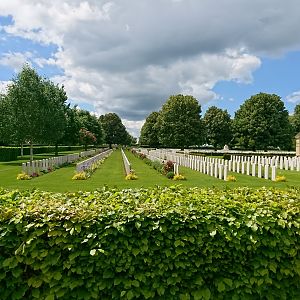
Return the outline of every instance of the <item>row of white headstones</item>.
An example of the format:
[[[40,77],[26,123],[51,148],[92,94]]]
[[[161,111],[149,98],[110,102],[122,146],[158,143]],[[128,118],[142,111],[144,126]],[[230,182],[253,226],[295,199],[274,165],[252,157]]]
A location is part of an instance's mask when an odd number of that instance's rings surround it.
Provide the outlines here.
[[[108,148],[104,149],[103,150],[101,153],[97,154],[92,157],[80,162],[76,164],[76,172],[80,172],[85,171],[91,168],[93,164],[107,157],[111,154],[113,150],[111,149],[106,149]]]
[[[190,155],[187,156],[183,154],[175,153],[171,151],[158,149],[149,151],[145,149],[139,149],[139,151],[145,154],[151,161],[157,160],[164,162],[168,160],[174,162],[174,173],[178,175],[179,171],[178,166],[184,166],[200,172],[223,180],[227,180],[229,171],[230,171],[247,175],[256,176],[260,178],[270,179],[274,181],[276,178],[276,172],[278,165],[281,169],[300,170],[300,158],[274,157],[264,157],[254,156],[250,157],[236,156],[231,156],[230,160]]]
[[[103,151],[103,149],[95,149],[91,150],[85,151],[79,153],[64,155],[66,156],[61,156],[49,158],[48,159],[38,160],[29,161],[25,163],[22,163],[22,172],[28,175],[39,174],[40,172],[53,170],[53,168],[58,167],[64,164],[68,163],[72,163],[82,158],[95,155]]]
[[[121,151],[123,162],[126,175],[127,175],[131,173],[131,165],[125,153],[124,152],[122,148]]]

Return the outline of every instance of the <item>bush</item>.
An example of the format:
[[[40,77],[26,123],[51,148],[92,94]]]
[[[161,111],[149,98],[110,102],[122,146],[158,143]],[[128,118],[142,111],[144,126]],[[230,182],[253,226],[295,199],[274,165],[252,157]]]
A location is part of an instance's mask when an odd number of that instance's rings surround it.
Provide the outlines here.
[[[273,189],[252,190],[247,188],[232,190],[171,188],[112,190],[103,189],[94,192],[59,194],[35,191],[0,191],[0,281],[1,299],[146,299],[300,299],[300,274],[299,270],[300,256],[299,235],[300,195],[299,190],[280,191]]]
[[[31,176],[26,174],[27,173],[21,173],[17,175],[17,180],[29,180],[33,178]]]
[[[80,172],[79,172],[75,174],[72,178],[72,180],[85,180],[89,178],[88,174],[84,171]]]
[[[130,173],[124,178],[127,180],[137,180],[138,178],[138,176],[134,173]]]
[[[237,181],[236,180],[236,177],[232,175],[228,175],[226,179],[226,181],[233,182]]]
[[[163,168],[163,164],[161,163],[157,160],[156,160],[152,162],[152,167],[156,170],[160,172],[161,172],[162,168]]]
[[[184,175],[178,174],[174,176],[173,180],[186,180],[186,177],[182,176]]]
[[[286,182],[286,177],[282,175],[278,175],[277,177],[276,175],[275,182]]]
[[[164,174],[168,174],[166,173],[170,172],[174,170],[174,164],[173,162],[169,160],[169,161],[166,162],[163,166],[163,170]]]
[[[226,152],[223,156],[223,159],[226,160],[230,160],[231,159],[231,155],[230,154],[226,154]]]
[[[166,177],[169,179],[173,179],[174,175],[175,175],[173,171],[169,171],[171,172],[166,173]]]

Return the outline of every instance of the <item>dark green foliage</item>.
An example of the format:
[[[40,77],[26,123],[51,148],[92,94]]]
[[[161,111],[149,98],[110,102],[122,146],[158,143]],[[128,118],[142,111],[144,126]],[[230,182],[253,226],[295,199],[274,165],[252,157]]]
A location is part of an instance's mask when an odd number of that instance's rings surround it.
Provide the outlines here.
[[[289,299],[293,300],[300,299],[300,255],[299,230],[300,191],[280,191],[271,189],[207,190],[173,187],[118,191],[105,189],[91,193],[54,194],[43,192],[0,191],[0,299],[105,299]]]
[[[144,124],[141,129],[141,133],[140,137],[139,142],[142,145],[146,145],[152,147],[158,147],[159,145],[159,128],[157,124],[157,121],[159,114],[158,112],[152,112],[146,119],[145,123]]]
[[[159,128],[159,141],[161,145],[168,147],[183,148],[202,144],[203,138],[203,124],[200,117],[201,112],[201,108],[197,100],[193,96],[187,95],[174,95],[169,98],[162,108],[157,119],[157,128]]]
[[[223,159],[226,160],[230,160],[231,159],[231,155],[230,154],[226,154],[226,152],[223,156]]]
[[[173,171],[170,171],[166,173],[166,177],[169,179],[173,179],[174,175],[175,175]]]
[[[280,97],[274,94],[260,93],[252,96],[241,105],[239,109],[235,114],[233,125],[234,129],[234,136],[238,147],[255,150],[259,149],[266,150],[270,147],[275,148],[279,147],[284,150],[289,150],[292,146],[292,128],[289,122],[288,116],[288,112],[285,108],[284,104]]]
[[[20,150],[18,148],[12,147],[0,147],[0,161],[8,161],[17,160],[18,155],[20,154]]]
[[[99,117],[99,121],[102,126],[104,131],[104,135],[105,143],[109,144],[111,149],[112,144],[127,145],[132,144],[132,138],[128,133],[119,116],[115,113],[107,113],[109,114],[102,115]]]
[[[213,145],[215,149],[217,148],[223,148],[225,144],[229,144],[232,138],[232,128],[230,116],[227,110],[223,110],[215,106],[211,106],[206,112],[203,119],[203,122],[205,126],[205,132],[207,143]]]
[[[294,135],[295,135],[300,132],[300,104],[299,104],[295,106],[294,113],[291,117],[291,123],[293,130]]]
[[[0,161],[8,161],[17,160],[17,157],[20,155],[21,151],[20,147],[0,147]],[[55,147],[53,146],[41,146],[39,147],[33,147],[35,155],[36,154],[54,153],[55,151]],[[58,146],[58,150],[59,152],[68,151],[74,151],[83,150],[82,146]],[[28,147],[24,147],[23,150],[24,155],[30,155],[30,148]]]

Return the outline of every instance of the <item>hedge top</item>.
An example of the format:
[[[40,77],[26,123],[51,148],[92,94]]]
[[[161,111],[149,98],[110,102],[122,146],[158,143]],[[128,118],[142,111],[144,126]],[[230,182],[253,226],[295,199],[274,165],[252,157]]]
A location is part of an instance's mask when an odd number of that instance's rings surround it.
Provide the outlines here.
[[[273,216],[282,215],[282,219],[286,221],[293,215],[299,217],[300,207],[300,191],[292,189],[284,191],[264,188],[258,189],[242,188],[231,190],[184,188],[180,186],[172,186],[168,187],[159,187],[152,189],[128,189],[120,190],[104,188],[93,192],[80,192],[63,194],[38,191],[20,191],[16,190],[12,191],[0,190],[0,221],[28,217],[47,221],[61,219],[100,220],[107,217],[117,219],[129,219],[142,217],[159,218],[175,213],[181,219],[189,218],[193,215],[202,218],[208,219],[211,217],[221,219],[234,216],[241,218],[240,214],[244,215],[243,220],[261,218],[260,222],[271,222]],[[297,226],[300,226],[299,218]]]

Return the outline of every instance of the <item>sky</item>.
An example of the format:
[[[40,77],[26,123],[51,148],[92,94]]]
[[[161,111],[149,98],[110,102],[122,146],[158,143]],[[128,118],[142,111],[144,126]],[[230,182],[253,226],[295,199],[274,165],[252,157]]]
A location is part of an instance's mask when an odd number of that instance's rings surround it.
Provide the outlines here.
[[[232,117],[246,99],[260,92],[274,93],[280,96],[291,115],[300,100],[300,0],[294,0],[142,0],[114,0],[110,1],[94,0],[39,0],[0,0],[0,92],[4,92],[13,77],[21,70],[24,63],[30,64],[40,75],[50,78],[53,82],[64,85],[71,104],[90,111],[98,116],[110,112],[117,113],[131,134],[137,137],[146,117],[153,111],[159,111],[170,95],[181,94],[193,95],[200,103],[203,115],[208,108],[213,105],[228,110]]]

